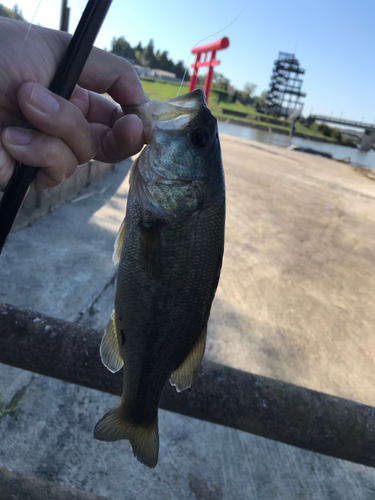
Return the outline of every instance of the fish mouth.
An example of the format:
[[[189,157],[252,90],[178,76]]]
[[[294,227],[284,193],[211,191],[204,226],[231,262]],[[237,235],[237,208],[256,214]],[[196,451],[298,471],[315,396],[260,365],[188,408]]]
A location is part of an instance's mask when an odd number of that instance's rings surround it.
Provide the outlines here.
[[[166,131],[176,131],[183,130],[191,120],[197,116],[202,107],[206,105],[204,92],[200,89],[195,90],[177,97],[162,101],[151,100],[144,104],[137,106],[130,106],[122,108],[125,114],[136,114],[142,120],[144,131],[145,142],[150,143],[156,130],[159,129]]]
[[[154,120],[161,123],[168,123],[182,116],[187,115],[193,118],[199,111],[204,104],[205,106],[205,94],[200,88],[177,97],[162,101],[150,101],[145,104],[149,105],[151,115]]]

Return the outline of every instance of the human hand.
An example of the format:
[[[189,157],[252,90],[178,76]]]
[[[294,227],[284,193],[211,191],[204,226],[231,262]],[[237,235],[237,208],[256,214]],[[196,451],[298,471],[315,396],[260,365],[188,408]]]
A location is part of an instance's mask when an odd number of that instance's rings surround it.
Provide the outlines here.
[[[0,191],[4,189],[10,179],[15,167],[15,160],[34,167],[39,167],[34,182],[35,189],[44,189],[55,186],[74,173],[77,166],[93,158],[106,162],[118,162],[138,152],[143,144],[143,129],[141,120],[135,115],[124,115],[120,108],[112,101],[100,94],[107,93],[122,106],[143,104],[148,99],[131,64],[125,60],[94,47],[69,102],[47,90],[71,37],[69,34],[35,26],[27,33],[29,24],[0,17]],[[26,118],[38,130],[27,130],[20,127]]]

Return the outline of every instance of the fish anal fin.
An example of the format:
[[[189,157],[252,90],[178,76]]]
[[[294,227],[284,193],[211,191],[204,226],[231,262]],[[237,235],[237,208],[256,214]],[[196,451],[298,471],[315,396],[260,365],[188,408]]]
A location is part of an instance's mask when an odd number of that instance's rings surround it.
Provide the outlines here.
[[[189,388],[193,383],[196,376],[203,357],[205,348],[207,331],[207,327],[205,327],[197,341],[179,368],[172,373],[170,380],[171,385],[175,386],[177,391],[180,392]]]
[[[123,360],[121,355],[116,332],[115,319],[115,312],[113,309],[110,320],[108,324],[104,335],[101,342],[100,349],[100,353],[101,359],[103,363],[110,371],[114,373],[118,371],[122,368],[123,364]]]
[[[94,429],[94,438],[103,441],[115,441],[125,439],[129,441],[134,455],[139,462],[150,468],[154,468],[158,461],[159,446],[158,423],[157,417],[154,422],[147,426],[137,426],[128,422],[123,416],[122,401],[119,405],[105,415],[96,425]]]
[[[114,264],[116,264],[120,261],[123,244],[125,235],[125,219],[126,221],[125,217],[124,219],[117,234],[114,245],[114,250],[112,258]]]

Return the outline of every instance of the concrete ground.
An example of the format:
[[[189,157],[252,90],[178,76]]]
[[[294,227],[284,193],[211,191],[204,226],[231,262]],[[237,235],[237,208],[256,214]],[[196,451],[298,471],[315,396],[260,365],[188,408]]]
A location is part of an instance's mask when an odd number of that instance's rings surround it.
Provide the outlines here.
[[[222,276],[210,319],[206,357],[228,365],[375,406],[374,370],[375,364],[375,309],[372,298],[375,282],[375,183],[346,165],[322,158],[221,135],[227,187],[227,206],[226,247]],[[0,465],[114,499],[243,500],[354,500],[373,500],[375,496],[375,470],[313,453],[224,427],[160,411],[160,460],[155,470],[147,470],[133,458],[126,443],[101,443],[92,439],[92,429],[97,421],[119,398],[36,375],[23,402],[23,414],[17,410],[0,418]],[[101,329],[105,328],[113,303],[115,271],[111,259],[114,238],[124,214],[128,189],[126,175],[130,162],[125,162],[90,190],[97,193],[74,204],[68,204],[24,230],[12,234],[0,258],[0,301]],[[29,382],[32,374],[0,364],[0,387],[4,401],[9,401],[18,389]]]

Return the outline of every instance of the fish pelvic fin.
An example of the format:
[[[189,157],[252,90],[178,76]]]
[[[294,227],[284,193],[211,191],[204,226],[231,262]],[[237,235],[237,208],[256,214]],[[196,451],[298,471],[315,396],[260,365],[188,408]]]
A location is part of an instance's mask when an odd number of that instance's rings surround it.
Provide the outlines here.
[[[193,383],[196,376],[203,357],[205,348],[207,331],[207,327],[205,327],[197,341],[179,368],[172,373],[170,380],[171,385],[175,386],[177,391],[180,392],[189,388]]]
[[[114,246],[114,250],[112,258],[112,260],[115,265],[120,261],[123,244],[125,235],[125,217],[120,227],[115,240]]]
[[[121,355],[116,332],[115,317],[115,310],[112,310],[111,318],[108,324],[101,342],[100,349],[100,353],[101,359],[104,365],[113,373],[119,371],[122,367],[124,363]]]
[[[159,445],[158,420],[157,416],[153,423],[145,427],[141,426],[137,426],[128,422],[123,416],[122,401],[119,405],[105,415],[96,425],[94,429],[94,438],[103,441],[115,441],[125,439],[129,441],[135,458],[144,465],[150,468],[154,468],[158,463]]]

